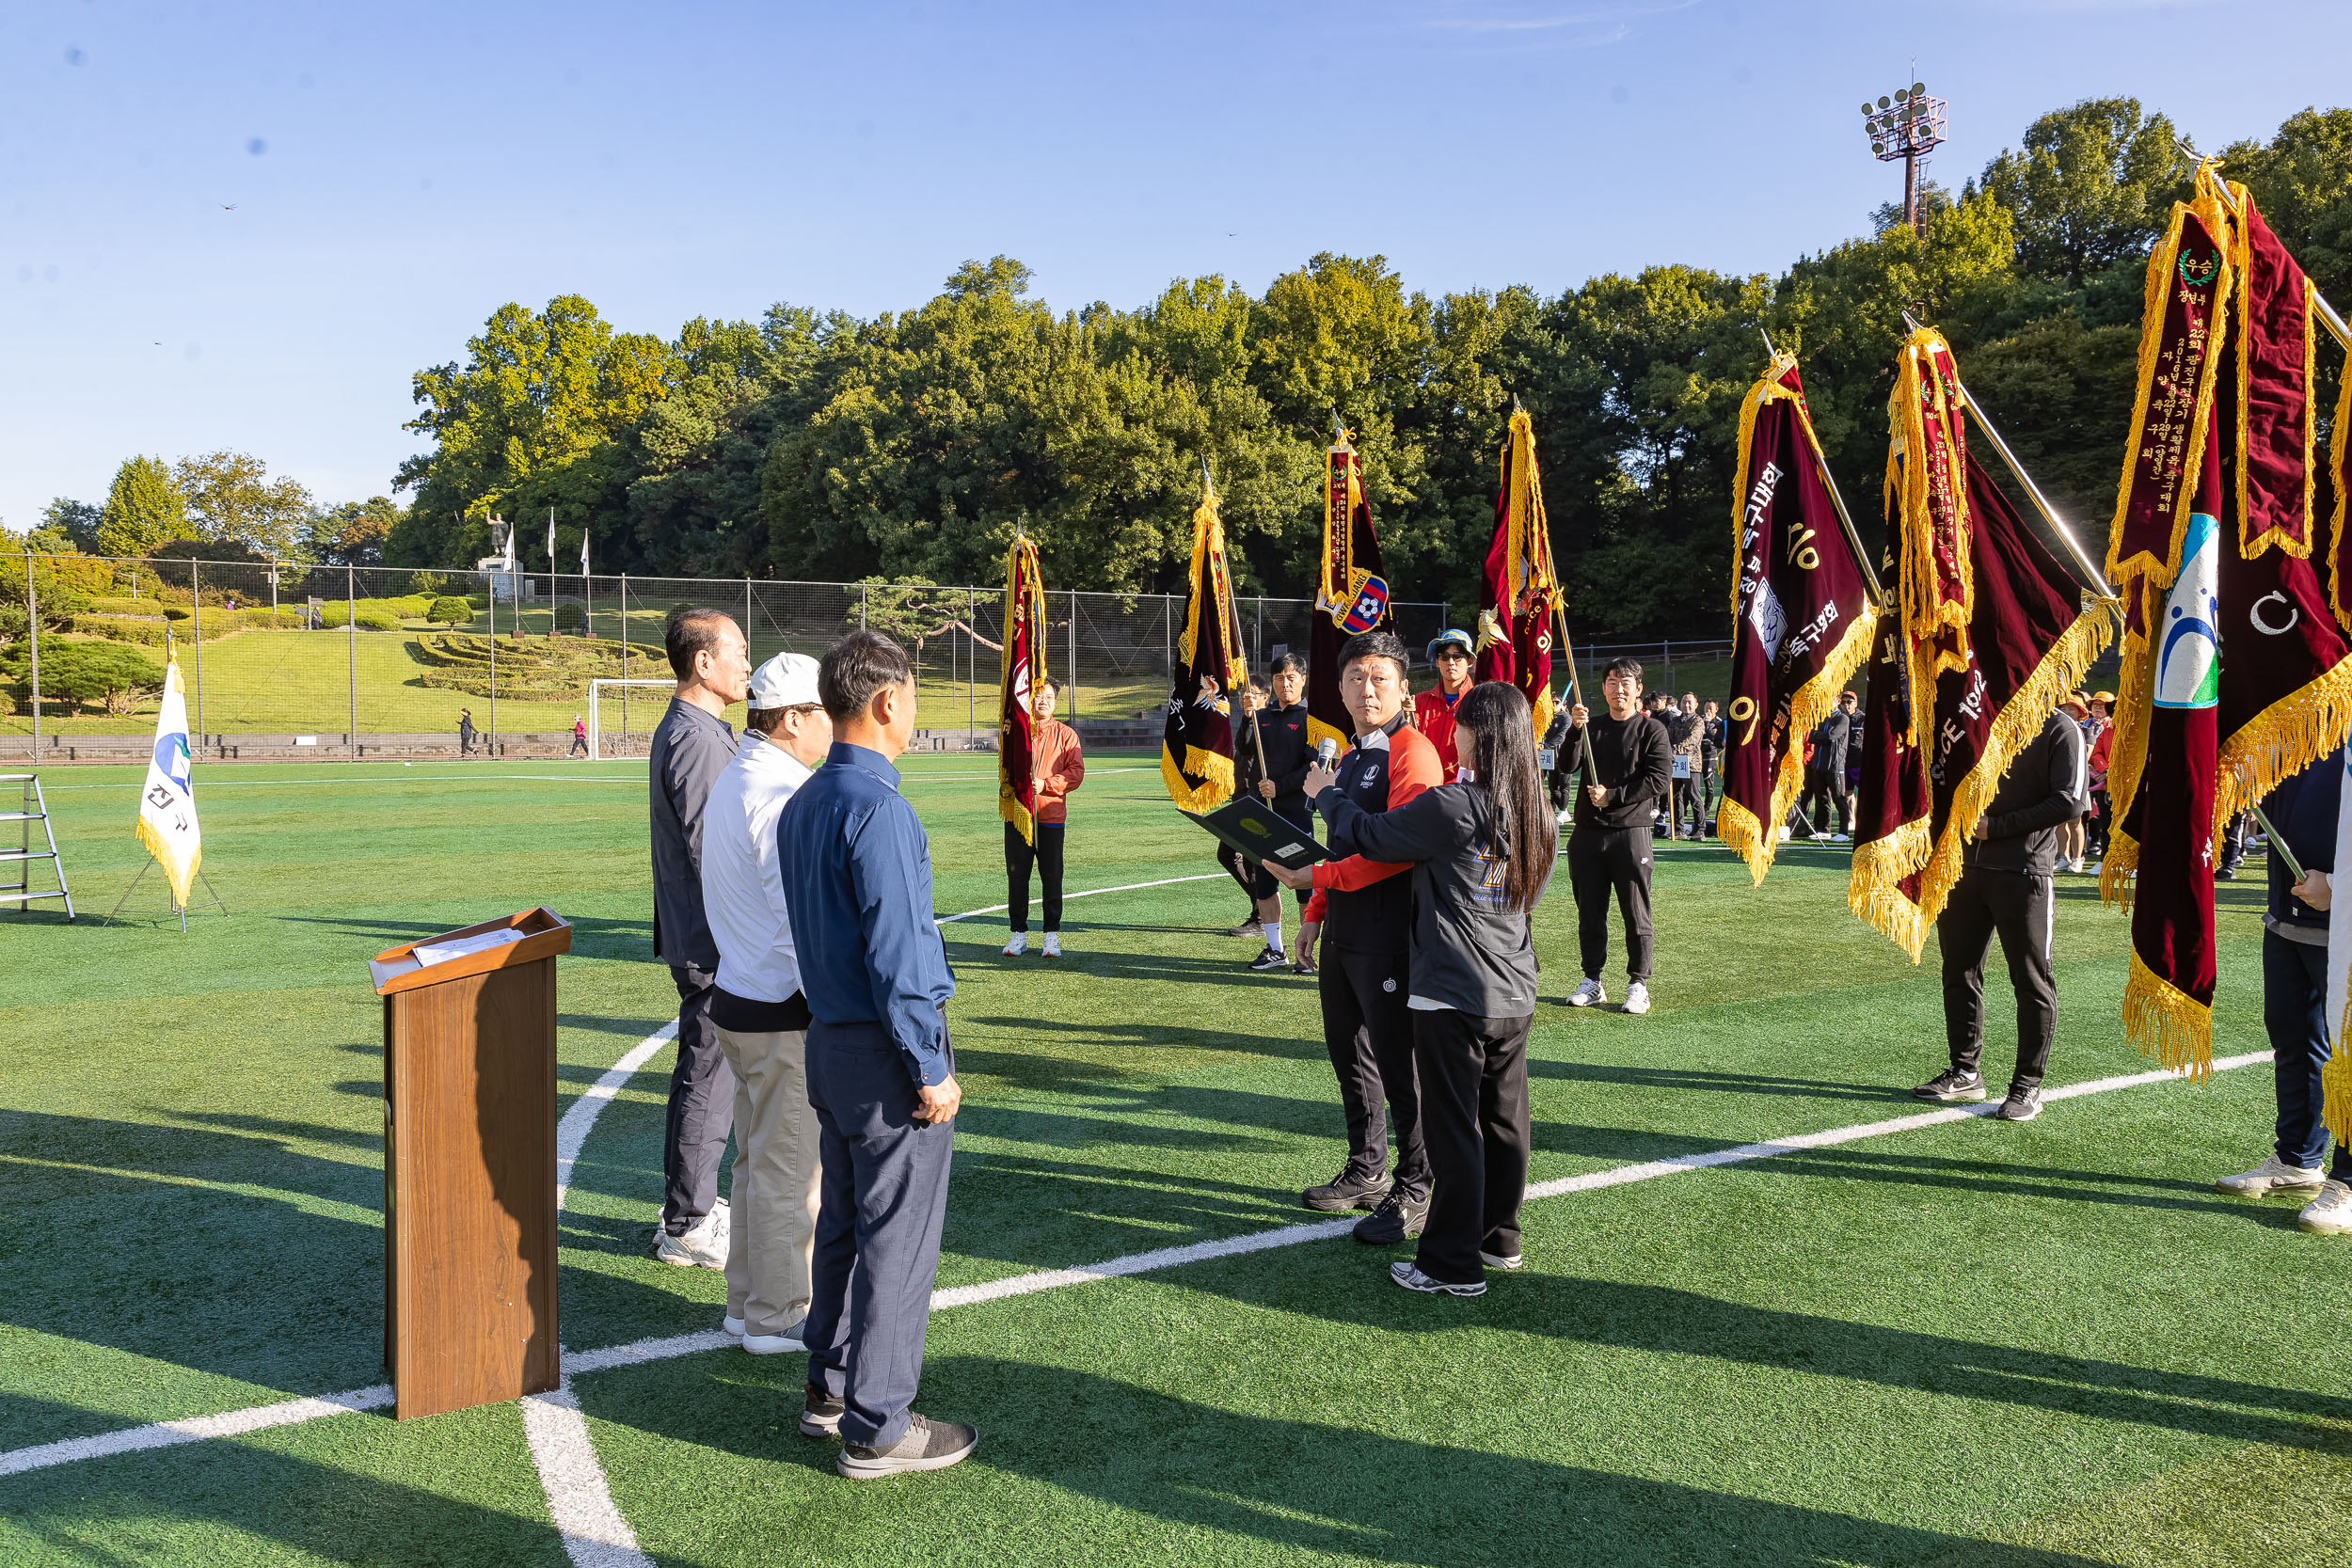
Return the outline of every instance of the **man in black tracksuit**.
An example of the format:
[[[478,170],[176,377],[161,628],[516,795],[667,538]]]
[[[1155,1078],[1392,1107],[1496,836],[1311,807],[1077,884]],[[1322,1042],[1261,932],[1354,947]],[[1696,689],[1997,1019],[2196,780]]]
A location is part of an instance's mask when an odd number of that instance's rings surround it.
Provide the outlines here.
[[[1798,809],[1809,822],[1815,839],[1830,835],[1833,821],[1838,842],[1850,842],[1852,824],[1848,782],[1849,748],[1859,744],[1858,699],[1849,690],[1820,721],[1813,734],[1814,754],[1805,770],[1805,788]]]
[[[1935,925],[1943,956],[1943,990],[1951,1068],[1913,1091],[1917,1098],[1941,1101],[1981,1101],[1988,1097],[1979,1068],[1983,1022],[1982,970],[1996,930],[2017,999],[2018,1056],[2009,1094],[1995,1115],[2007,1120],[2026,1121],[2038,1116],[2056,1020],[2052,945],[2055,907],[2052,882],[2061,826],[2087,809],[2085,754],[2080,727],[2063,712],[2053,711],[2039,736],[2017,753],[1963,851],[1963,870]]]
[[[1642,666],[1623,657],[1608,665],[1601,686],[1610,712],[1593,716],[1580,705],[1571,710],[1568,740],[1559,758],[1562,772],[1585,771],[1583,798],[1579,801],[1566,858],[1577,909],[1583,982],[1566,1000],[1572,1006],[1590,1006],[1607,1001],[1600,978],[1608,952],[1608,903],[1613,892],[1626,922],[1629,983],[1624,1006],[1627,1013],[1646,1013],[1649,1004],[1646,982],[1652,972],[1652,936],[1649,911],[1652,820],[1672,784],[1670,746],[1664,725],[1638,710]]]

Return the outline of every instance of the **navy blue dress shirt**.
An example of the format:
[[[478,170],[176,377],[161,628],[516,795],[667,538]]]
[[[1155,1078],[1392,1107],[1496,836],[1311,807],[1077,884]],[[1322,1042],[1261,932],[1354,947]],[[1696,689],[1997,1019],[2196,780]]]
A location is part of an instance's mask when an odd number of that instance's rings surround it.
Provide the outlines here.
[[[835,741],[822,765],[784,808],[777,828],[784,887],[807,1004],[816,1022],[830,1025],[879,1023],[887,1031],[917,1085],[938,1085],[949,1076],[944,1006],[956,989],[934,918],[928,836],[912,806],[898,794],[899,773],[883,756],[869,749]]]

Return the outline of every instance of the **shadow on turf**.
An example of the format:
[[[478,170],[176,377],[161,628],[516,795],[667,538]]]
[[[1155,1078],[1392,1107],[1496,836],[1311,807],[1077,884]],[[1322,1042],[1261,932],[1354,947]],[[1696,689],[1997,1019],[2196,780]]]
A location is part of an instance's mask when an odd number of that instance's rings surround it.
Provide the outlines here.
[[[1908,1091],[1881,1085],[1844,1083],[1781,1076],[1530,1058],[1530,1076],[1575,1082],[1604,1082],[1648,1088],[1816,1099],[1910,1102]]]
[[[573,927],[572,956],[649,963],[662,963],[654,954],[651,919],[625,920],[598,917],[564,916]],[[290,914],[282,917],[291,923],[322,925],[362,941],[380,941],[388,946],[438,933],[451,927],[434,922],[402,921],[373,919],[358,921],[337,916]]]
[[[1118,1510],[1096,1523],[1082,1512],[1058,1529],[1034,1519],[1033,1560],[1249,1561],[1303,1555],[1450,1568],[1466,1562],[1606,1564],[1611,1568],[1685,1568],[1693,1563],[1788,1564],[1915,1562],[1930,1558],[1957,1568],[2089,1568],[2096,1560],[1640,1477],[1263,1414],[1225,1410],[1097,1373],[979,1355],[943,1355],[925,1367],[923,1408],[979,1425],[983,1438],[969,1470],[851,1498],[831,1472],[835,1445],[800,1437],[787,1418],[798,1402],[788,1376],[736,1373],[721,1353],[686,1365],[596,1374],[581,1393],[591,1414],[687,1445],[685,1455],[711,1449],[775,1467],[759,1479],[778,1508],[818,1528],[811,1560],[955,1560],[951,1542],[934,1554],[904,1551],[904,1535],[965,1501],[1007,1529],[1015,1516],[989,1472],[1014,1476]],[[620,1476],[617,1493],[676,1496],[683,1470],[636,1487]],[[992,1561],[1021,1560],[1017,1542],[979,1537],[970,1543]],[[1496,1435],[1516,1447],[1543,1442],[1542,1433],[1512,1429]],[[1460,1414],[1424,1405],[1421,1412],[1451,1429]],[[675,1535],[691,1540],[697,1527],[681,1517]]]

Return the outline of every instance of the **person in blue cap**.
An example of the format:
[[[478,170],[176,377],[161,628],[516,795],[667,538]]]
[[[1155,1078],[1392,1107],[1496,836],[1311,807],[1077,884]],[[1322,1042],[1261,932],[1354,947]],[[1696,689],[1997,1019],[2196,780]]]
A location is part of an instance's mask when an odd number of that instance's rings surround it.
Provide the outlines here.
[[[1473,643],[1468,633],[1456,628],[1446,628],[1428,645],[1426,653],[1437,673],[1438,686],[1414,697],[1414,727],[1429,739],[1437,751],[1447,779],[1452,780],[1457,772],[1454,708],[1461,695],[1473,684]]]

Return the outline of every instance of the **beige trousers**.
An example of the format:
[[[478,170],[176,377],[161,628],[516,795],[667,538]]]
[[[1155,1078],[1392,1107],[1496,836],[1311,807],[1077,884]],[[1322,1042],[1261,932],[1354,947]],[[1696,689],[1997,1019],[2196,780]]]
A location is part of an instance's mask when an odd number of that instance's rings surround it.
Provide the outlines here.
[[[819,1128],[806,1093],[805,1032],[740,1033],[716,1028],[717,1041],[735,1073],[734,1123],[739,1148],[732,1173],[731,1231],[726,1266],[727,1315],[743,1318],[748,1335],[777,1335],[795,1328],[805,1317],[810,1298],[811,1259],[819,1190]]]

